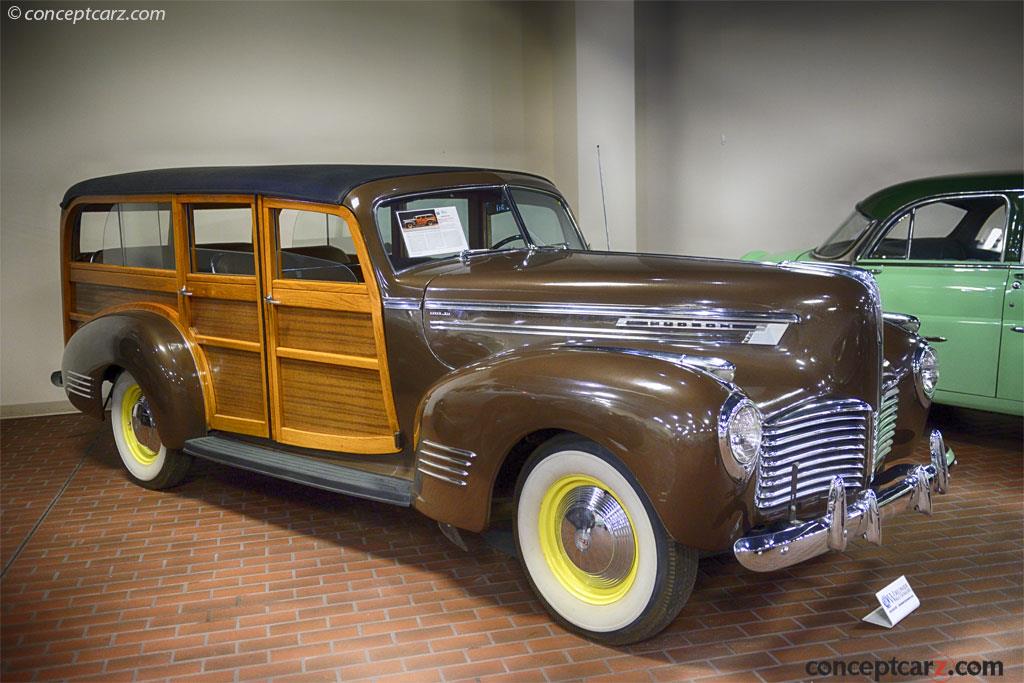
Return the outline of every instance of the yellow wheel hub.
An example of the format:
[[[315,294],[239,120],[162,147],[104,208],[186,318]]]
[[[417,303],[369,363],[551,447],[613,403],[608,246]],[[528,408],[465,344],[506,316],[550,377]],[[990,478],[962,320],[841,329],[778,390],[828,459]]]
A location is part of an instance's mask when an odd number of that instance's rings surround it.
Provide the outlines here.
[[[626,508],[610,488],[598,479],[587,475],[569,475],[558,480],[549,487],[541,502],[539,518],[539,539],[547,564],[562,586],[580,600],[593,605],[612,604],[626,595],[636,579],[638,563],[638,547],[633,524]]]
[[[135,384],[131,386],[125,391],[122,399],[120,412],[121,428],[128,449],[134,459],[142,465],[150,465],[156,460],[159,449],[159,441],[148,405],[139,385]]]

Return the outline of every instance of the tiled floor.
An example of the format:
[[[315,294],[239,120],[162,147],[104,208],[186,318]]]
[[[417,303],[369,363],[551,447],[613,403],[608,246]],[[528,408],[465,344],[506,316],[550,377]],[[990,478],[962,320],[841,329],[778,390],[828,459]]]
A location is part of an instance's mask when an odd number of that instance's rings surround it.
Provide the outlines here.
[[[554,626],[528,591],[518,564],[473,536],[468,554],[447,543],[433,523],[414,512],[346,498],[205,463],[179,489],[157,494],[131,485],[122,474],[108,429],[80,415],[13,420],[2,423],[2,677],[4,681],[86,678],[105,681],[173,678],[235,680],[273,677],[347,681],[370,677],[433,680],[479,679],[554,680],[585,678],[657,681],[711,677],[774,681],[807,678],[807,660],[868,657],[912,659],[1002,659],[1007,680],[1022,680],[1024,651],[1022,441],[1020,420],[942,409],[934,417],[961,460],[950,495],[937,499],[934,517],[907,516],[885,526],[883,548],[854,544],[847,553],[823,557],[771,576],[745,572],[729,557],[703,560],[693,599],[668,631],[653,640],[628,648],[601,648]],[[890,632],[859,621],[872,608],[873,592],[905,573],[923,605]],[[74,476],[33,535],[32,528],[73,472]]]

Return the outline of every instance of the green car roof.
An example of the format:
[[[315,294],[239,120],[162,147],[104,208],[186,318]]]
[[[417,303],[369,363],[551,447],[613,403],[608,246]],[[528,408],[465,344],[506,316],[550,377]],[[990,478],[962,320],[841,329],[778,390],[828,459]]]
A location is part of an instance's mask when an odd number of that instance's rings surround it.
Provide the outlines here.
[[[967,174],[933,177],[908,181],[879,190],[859,203],[856,208],[869,218],[877,220],[885,218],[898,209],[910,203],[936,195],[984,191],[1021,191],[1024,187],[1024,172],[1012,172]]]

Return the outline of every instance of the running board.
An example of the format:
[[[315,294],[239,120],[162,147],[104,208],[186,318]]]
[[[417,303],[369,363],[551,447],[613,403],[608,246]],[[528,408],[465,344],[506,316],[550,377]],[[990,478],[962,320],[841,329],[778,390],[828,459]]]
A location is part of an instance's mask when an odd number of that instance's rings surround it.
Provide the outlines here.
[[[230,466],[330,491],[406,507],[411,505],[413,497],[411,480],[372,473],[340,465],[331,464],[281,451],[217,436],[208,436],[185,441],[184,450],[188,454]]]

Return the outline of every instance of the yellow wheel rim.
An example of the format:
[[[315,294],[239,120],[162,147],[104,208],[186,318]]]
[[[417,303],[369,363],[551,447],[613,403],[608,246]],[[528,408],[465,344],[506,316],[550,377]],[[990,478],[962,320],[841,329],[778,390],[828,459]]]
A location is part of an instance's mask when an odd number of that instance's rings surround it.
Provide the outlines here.
[[[569,475],[553,483],[546,492],[541,502],[539,518],[539,537],[541,548],[549,568],[562,586],[581,601],[594,605],[606,605],[618,601],[630,590],[636,578],[638,565],[638,546],[633,524],[625,505],[606,484],[589,475]]]
[[[133,422],[133,413],[135,406],[143,400],[143,394],[138,384],[130,386],[125,392],[122,399],[120,415],[122,432],[127,447],[133,458],[142,465],[150,465],[156,460],[158,452],[140,442],[135,430]]]

